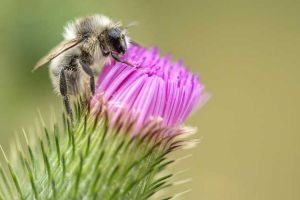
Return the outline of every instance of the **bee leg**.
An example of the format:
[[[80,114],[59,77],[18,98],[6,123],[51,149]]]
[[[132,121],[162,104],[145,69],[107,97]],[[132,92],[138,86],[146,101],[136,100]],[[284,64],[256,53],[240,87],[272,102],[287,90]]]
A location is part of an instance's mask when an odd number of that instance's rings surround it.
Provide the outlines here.
[[[87,75],[88,74],[90,77],[90,89],[92,93],[93,96],[95,92],[95,82],[94,75],[92,70],[87,64],[80,60],[80,62],[79,60],[80,64]]]
[[[138,43],[138,42],[132,40],[129,42],[135,46],[140,47],[142,46]]]
[[[137,68],[135,66],[130,63],[126,61],[121,59],[117,54],[111,53],[112,58],[118,62],[126,64],[134,68]]]
[[[59,82],[60,88],[60,92],[63,97],[64,105],[67,113],[71,120],[73,120],[72,109],[71,109],[69,100],[67,92],[67,84],[65,74],[65,70],[67,69],[62,69],[60,73],[60,84]]]

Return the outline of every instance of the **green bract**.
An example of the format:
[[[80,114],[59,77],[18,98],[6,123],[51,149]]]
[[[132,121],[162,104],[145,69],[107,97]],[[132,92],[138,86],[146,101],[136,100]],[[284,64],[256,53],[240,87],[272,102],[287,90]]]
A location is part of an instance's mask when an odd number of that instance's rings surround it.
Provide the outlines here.
[[[79,103],[74,106],[77,115],[72,125],[64,116],[62,125],[53,124],[51,129],[42,126],[43,134],[38,136],[24,133],[26,143],[26,147],[16,151],[17,157],[16,161],[12,162],[7,161],[7,166],[0,168],[0,199],[32,199],[43,200],[47,199],[64,200],[74,199],[135,200],[147,199],[163,188],[172,185],[169,181],[171,174],[160,173],[174,160],[170,160],[165,156],[185,143],[176,136],[186,133],[185,128],[163,128],[158,120],[152,120],[140,129],[140,133],[135,136],[131,134],[134,119],[129,120],[124,112],[114,123],[110,123],[112,116],[108,114],[105,104],[101,105],[100,109],[95,113],[84,107]],[[29,137],[41,138],[31,143],[28,141]],[[167,196],[160,199],[166,199],[171,198]],[[126,116],[127,120],[121,120]]]

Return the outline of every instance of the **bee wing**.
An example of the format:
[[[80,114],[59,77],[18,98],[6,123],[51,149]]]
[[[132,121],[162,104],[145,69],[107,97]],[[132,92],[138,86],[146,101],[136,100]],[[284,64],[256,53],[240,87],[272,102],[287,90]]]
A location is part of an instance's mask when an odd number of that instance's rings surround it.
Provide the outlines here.
[[[80,38],[74,38],[76,39],[69,40],[65,40],[63,41],[51,50],[47,55],[43,57],[37,62],[32,71],[36,71],[35,70],[49,62],[58,56],[62,53],[77,45],[82,42],[82,39]]]

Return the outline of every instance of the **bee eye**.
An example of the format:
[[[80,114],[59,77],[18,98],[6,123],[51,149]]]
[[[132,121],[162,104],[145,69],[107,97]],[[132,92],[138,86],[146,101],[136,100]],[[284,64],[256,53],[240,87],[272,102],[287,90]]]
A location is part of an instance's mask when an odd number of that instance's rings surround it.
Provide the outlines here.
[[[113,28],[108,31],[108,38],[111,45],[116,52],[121,53],[125,53],[126,49],[126,45],[124,41],[125,36],[121,31],[119,28]]]

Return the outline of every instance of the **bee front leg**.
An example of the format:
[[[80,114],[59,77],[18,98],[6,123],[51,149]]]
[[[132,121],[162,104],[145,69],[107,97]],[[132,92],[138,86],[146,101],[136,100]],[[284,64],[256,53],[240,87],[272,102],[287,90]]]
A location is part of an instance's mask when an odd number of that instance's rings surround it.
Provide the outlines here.
[[[64,105],[67,113],[71,120],[73,120],[72,109],[71,109],[68,95],[66,78],[65,73],[66,68],[65,70],[65,68],[61,70],[60,75],[60,82],[59,84],[60,88],[60,92],[63,97]]]
[[[117,54],[111,53],[112,58],[116,61],[122,63],[126,64],[134,68],[137,68],[135,66],[128,62],[120,58]]]
[[[79,62],[86,74],[88,74],[90,77],[90,89],[92,93],[93,96],[95,92],[95,81],[93,72],[91,68],[87,64],[80,60]]]

